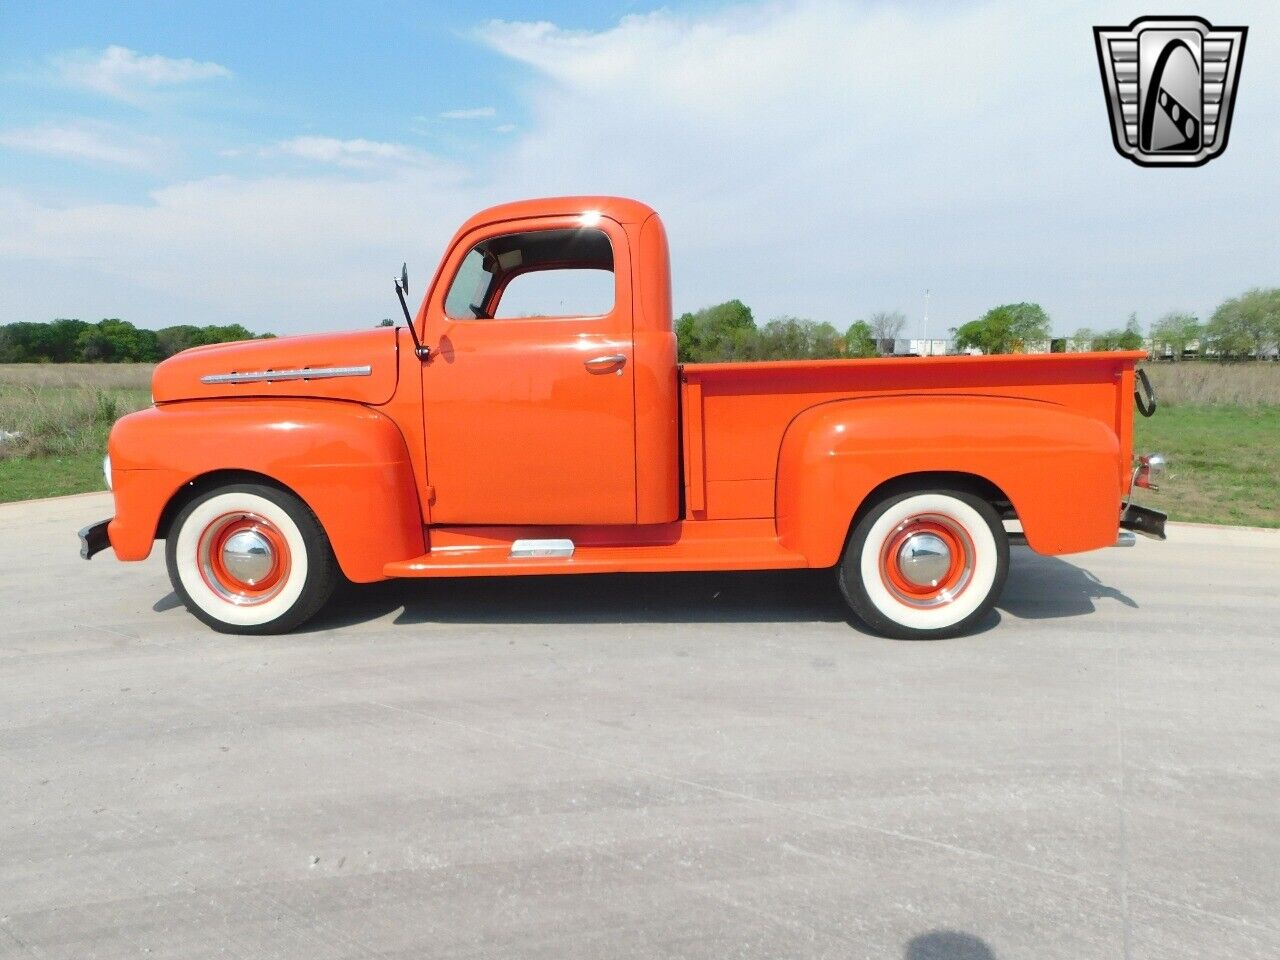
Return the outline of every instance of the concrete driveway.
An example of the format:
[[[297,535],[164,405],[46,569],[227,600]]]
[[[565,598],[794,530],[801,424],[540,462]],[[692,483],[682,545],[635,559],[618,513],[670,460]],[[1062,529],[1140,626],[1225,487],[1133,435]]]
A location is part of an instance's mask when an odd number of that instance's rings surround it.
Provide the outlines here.
[[[1280,956],[1280,533],[1173,526],[1170,542],[1053,560],[1018,549],[998,620],[977,636],[925,644],[885,641],[851,628],[828,573],[563,578],[391,584],[353,590],[302,634],[257,640],[212,634],[175,604],[158,549],[145,564],[78,560],[75,528],[111,513],[106,495],[0,506],[0,957],[438,958],[859,957],[949,960]]]

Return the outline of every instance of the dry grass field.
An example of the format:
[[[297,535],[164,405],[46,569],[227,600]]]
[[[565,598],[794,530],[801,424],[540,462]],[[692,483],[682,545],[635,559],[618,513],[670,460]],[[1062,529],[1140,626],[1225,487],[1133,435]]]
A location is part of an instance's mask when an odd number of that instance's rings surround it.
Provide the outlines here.
[[[1138,492],[1137,501],[1169,513],[1176,520],[1255,526],[1280,527],[1280,362],[1220,364],[1185,362],[1145,365],[1161,404],[1153,418],[1136,417],[1135,446],[1139,452],[1162,452],[1171,460],[1170,476],[1158,493]]]
[[[1185,406],[1230,406],[1239,407],[1280,406],[1280,362],[1252,362],[1224,364],[1201,362],[1143,364],[1155,388],[1160,402],[1164,407]]]
[[[51,387],[149,391],[154,364],[116,364],[68,363],[64,364],[0,364],[0,387],[26,387],[38,389]]]
[[[105,488],[101,468],[108,433],[116,418],[149,405],[152,365],[110,364],[0,364],[0,464],[0,502],[99,490]]]
[[[1180,520],[1280,527],[1280,363],[1215,364],[1187,362],[1146,365],[1162,405],[1153,419],[1137,418],[1136,445],[1139,451],[1164,451],[1172,461],[1171,478],[1159,493],[1143,493],[1140,500]],[[152,365],[71,364],[65,365],[0,365],[0,438],[0,453],[0,502],[103,489],[101,462],[110,426],[116,418],[148,404]]]

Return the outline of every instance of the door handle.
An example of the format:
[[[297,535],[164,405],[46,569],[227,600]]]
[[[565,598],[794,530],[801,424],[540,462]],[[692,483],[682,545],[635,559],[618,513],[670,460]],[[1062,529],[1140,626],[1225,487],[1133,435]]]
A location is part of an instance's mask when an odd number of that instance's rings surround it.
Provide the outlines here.
[[[584,361],[584,365],[589,372],[596,373],[608,372],[615,369],[620,373],[625,365],[627,359],[624,354],[614,354],[597,357]]]

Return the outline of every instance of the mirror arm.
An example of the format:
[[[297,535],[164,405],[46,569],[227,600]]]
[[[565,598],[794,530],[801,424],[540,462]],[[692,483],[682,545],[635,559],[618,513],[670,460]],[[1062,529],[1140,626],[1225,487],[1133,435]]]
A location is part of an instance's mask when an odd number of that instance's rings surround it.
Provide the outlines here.
[[[420,342],[407,305],[404,287],[400,278],[395,278],[395,285],[396,292],[403,312],[408,330],[414,343],[414,351],[416,356],[423,361],[429,360],[431,355],[430,348]]]

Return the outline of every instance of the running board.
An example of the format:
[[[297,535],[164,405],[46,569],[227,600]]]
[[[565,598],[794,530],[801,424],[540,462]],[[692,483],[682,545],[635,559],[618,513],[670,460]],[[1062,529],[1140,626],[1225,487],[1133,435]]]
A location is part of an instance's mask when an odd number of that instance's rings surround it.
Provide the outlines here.
[[[647,542],[619,543],[620,535],[597,528],[575,528],[583,534],[573,537],[529,538],[491,533],[481,528],[439,530],[432,535],[433,550],[421,556],[385,564],[384,575],[393,578],[413,578],[593,573],[749,570],[802,568],[808,565],[803,555],[782,547],[772,529],[772,524],[753,526],[752,522],[728,522],[719,530],[707,529],[713,522],[667,526]]]

